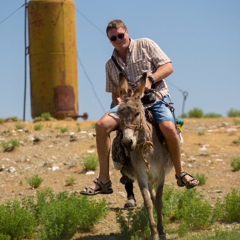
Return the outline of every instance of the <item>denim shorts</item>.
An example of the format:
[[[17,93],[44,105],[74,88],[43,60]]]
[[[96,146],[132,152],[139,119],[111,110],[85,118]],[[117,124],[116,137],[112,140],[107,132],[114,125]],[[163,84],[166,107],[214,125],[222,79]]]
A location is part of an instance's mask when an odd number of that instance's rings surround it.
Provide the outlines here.
[[[156,103],[151,107],[149,109],[153,114],[155,118],[158,123],[164,121],[171,121],[175,123],[174,113],[173,113],[165,102],[170,103],[171,103],[171,99],[169,95],[165,95],[167,96],[164,96],[164,101],[161,101],[161,100]],[[117,110],[118,112],[119,105],[116,106],[112,108],[111,108],[109,112],[117,115]]]

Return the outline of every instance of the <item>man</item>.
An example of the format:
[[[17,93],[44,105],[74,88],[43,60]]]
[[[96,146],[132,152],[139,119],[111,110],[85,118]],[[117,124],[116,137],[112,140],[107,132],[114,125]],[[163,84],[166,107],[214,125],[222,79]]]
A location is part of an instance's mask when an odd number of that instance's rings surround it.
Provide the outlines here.
[[[108,25],[106,29],[107,36],[114,48],[113,55],[117,63],[114,63],[113,59],[109,59],[106,65],[106,91],[112,93],[112,98],[114,107],[99,120],[96,122],[96,136],[97,148],[100,165],[99,177],[94,182],[92,186],[84,189],[81,193],[86,195],[105,194],[109,194],[113,192],[109,174],[109,159],[111,146],[110,133],[118,129],[119,125],[119,119],[117,113],[118,106],[121,101],[119,94],[118,83],[119,67],[124,71],[132,85],[141,77],[143,72],[147,72],[148,77],[146,83],[145,90],[147,93],[153,87],[157,93],[155,102],[143,105],[149,108],[155,117],[165,138],[169,152],[175,168],[177,182],[178,186],[183,187],[192,188],[198,185],[199,181],[189,174],[184,171],[181,163],[180,140],[176,127],[174,115],[167,103],[171,102],[169,90],[164,79],[170,75],[173,71],[173,67],[170,59],[154,41],[146,38],[133,40],[129,37],[129,33],[125,24],[120,20],[113,20]],[[129,200],[131,198],[135,200],[133,196],[128,196]]]

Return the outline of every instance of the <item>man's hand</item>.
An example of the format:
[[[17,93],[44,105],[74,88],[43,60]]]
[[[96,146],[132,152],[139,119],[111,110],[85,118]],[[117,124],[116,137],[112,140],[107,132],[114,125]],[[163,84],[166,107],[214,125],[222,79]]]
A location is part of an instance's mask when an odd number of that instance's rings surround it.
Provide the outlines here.
[[[152,86],[152,82],[151,81],[148,77],[146,78],[145,91],[149,91],[151,88]]]

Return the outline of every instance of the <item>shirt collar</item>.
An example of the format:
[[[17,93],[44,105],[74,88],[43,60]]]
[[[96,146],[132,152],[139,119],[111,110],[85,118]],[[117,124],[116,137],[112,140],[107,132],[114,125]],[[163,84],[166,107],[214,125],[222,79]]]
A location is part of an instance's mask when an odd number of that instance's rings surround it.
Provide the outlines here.
[[[135,40],[134,40],[130,38],[130,44],[128,48],[128,51],[131,52],[132,52],[133,48],[133,47]],[[113,54],[111,54],[115,57],[118,57],[116,49],[114,47]]]

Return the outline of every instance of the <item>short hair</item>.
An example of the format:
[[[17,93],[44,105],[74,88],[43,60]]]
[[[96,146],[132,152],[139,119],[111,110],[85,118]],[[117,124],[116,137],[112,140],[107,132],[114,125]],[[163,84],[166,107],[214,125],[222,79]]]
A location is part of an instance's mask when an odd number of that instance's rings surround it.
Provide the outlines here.
[[[121,27],[125,29],[127,29],[127,28],[123,21],[121,20],[116,19],[111,21],[110,21],[107,26],[106,30],[106,34],[108,35],[108,31],[110,31],[112,29],[116,29]]]

